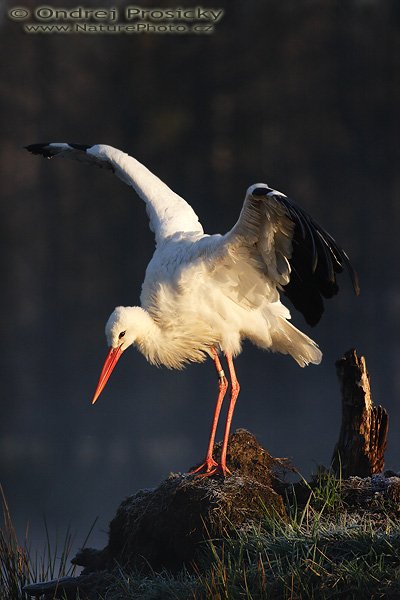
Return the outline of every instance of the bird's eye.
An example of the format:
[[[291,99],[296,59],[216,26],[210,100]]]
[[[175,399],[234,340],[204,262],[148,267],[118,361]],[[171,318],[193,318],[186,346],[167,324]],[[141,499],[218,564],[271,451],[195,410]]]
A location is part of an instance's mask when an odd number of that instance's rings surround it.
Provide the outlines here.
[[[126,332],[127,331],[124,331],[120,333],[118,337],[119,337],[119,339],[123,338],[125,336]]]

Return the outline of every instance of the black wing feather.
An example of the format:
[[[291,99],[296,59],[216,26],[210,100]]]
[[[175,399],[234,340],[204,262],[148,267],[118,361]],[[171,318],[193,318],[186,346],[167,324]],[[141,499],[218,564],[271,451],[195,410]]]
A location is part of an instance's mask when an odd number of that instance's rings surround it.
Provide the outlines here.
[[[337,294],[339,289],[336,279],[336,275],[342,272],[345,267],[350,275],[355,293],[359,293],[358,277],[349,260],[348,256],[338,245],[332,236],[321,227],[312,217],[289,198],[278,193],[270,192],[268,195],[285,206],[290,217],[295,224],[292,242],[292,255],[289,261],[291,268],[291,274],[289,283],[283,287],[283,292],[297,309],[303,314],[307,323],[313,325],[318,323],[324,311],[324,305],[323,298],[330,298]]]
[[[99,158],[87,152],[93,145],[70,143],[50,143],[38,143],[25,146],[25,149],[33,154],[42,156],[49,159],[57,156],[71,158],[92,165],[115,172],[113,165],[107,160]]]

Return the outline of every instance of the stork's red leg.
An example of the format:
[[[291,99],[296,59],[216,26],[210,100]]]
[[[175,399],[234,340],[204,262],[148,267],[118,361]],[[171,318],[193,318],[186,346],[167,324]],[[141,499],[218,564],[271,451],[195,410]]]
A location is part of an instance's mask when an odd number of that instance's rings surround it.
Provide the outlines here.
[[[230,354],[226,354],[226,358],[229,370],[231,385],[231,389],[230,402],[227,415],[224,435],[221,453],[221,459],[219,467],[220,472],[225,476],[229,471],[226,465],[226,459],[229,435],[233,414],[236,402],[240,390],[240,386],[236,376],[232,357]]]
[[[212,347],[212,352],[215,366],[218,375],[219,391],[214,413],[208,446],[205,461],[199,467],[189,473],[192,474],[197,473],[204,470],[203,475],[210,475],[216,472],[216,467],[220,467],[219,466],[212,456],[217,426],[220,413],[223,401],[228,385],[223,369],[216,350]]]

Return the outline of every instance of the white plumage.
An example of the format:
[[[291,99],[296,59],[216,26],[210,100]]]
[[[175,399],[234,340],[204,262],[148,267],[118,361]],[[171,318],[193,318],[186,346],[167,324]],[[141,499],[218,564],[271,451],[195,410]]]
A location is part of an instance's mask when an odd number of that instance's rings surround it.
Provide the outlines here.
[[[156,249],[147,269],[140,300],[142,307],[117,307],[106,324],[106,336],[110,349],[101,374],[93,401],[97,399],[123,351],[134,343],[150,363],[179,369],[189,362],[201,362],[209,355],[213,358],[219,377],[219,394],[206,459],[199,469],[205,475],[227,472],[226,455],[230,423],[239,387],[234,370],[232,358],[240,353],[242,341],[247,338],[260,348],[291,355],[300,366],[320,363],[322,355],[316,343],[290,323],[290,311],[280,302],[280,293],[284,293],[303,314],[310,324],[317,323],[323,312],[322,297],[329,298],[337,293],[336,275],[346,266],[352,278],[354,289],[358,293],[357,277],[345,253],[325,231],[303,210],[283,194],[262,183],[249,186],[239,220],[226,235],[206,235],[191,206],[135,159],[112,147],[104,145],[84,146],[75,144],[53,143],[28,145],[28,151],[50,158],[56,156],[76,159],[110,169],[122,180],[133,187],[146,204],[151,229],[155,233]],[[226,355],[231,379],[231,396],[220,464],[213,461],[212,450],[220,408],[228,384],[218,357],[220,350]]]

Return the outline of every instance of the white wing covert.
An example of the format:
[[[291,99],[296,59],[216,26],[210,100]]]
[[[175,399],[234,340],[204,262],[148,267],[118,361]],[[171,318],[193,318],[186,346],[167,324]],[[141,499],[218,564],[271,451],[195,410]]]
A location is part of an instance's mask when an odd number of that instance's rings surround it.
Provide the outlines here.
[[[41,143],[25,147],[31,152],[49,158],[57,156],[92,164],[112,171],[125,183],[133,188],[145,202],[150,222],[150,228],[155,234],[157,244],[167,238],[180,233],[190,233],[203,234],[203,229],[196,214],[189,204],[172,190],[138,161],[124,152],[107,145],[85,145],[66,143]]]
[[[355,293],[359,293],[358,279],[344,250],[340,248],[330,234],[326,231],[292,200],[280,192],[270,188],[265,184],[255,184],[248,189],[240,216],[236,224],[221,240],[221,244],[233,254],[236,247],[247,247],[249,252],[262,258],[266,276],[280,286],[283,292],[310,325],[315,325],[320,319],[324,310],[323,298],[330,298],[337,294],[339,290],[335,276],[346,268],[350,275]]]

